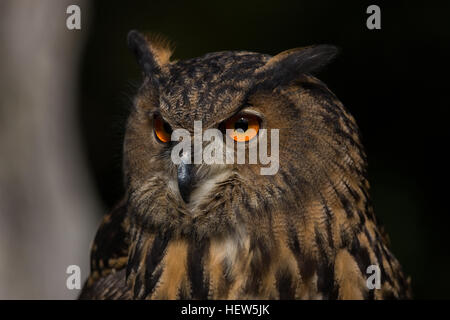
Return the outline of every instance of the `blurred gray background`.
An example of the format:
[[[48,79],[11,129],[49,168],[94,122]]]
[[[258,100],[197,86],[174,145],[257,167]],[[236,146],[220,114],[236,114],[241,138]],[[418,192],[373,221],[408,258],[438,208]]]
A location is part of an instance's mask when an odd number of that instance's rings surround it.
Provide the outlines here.
[[[85,40],[84,31],[73,32],[66,29],[66,9],[69,4],[78,4],[88,11],[88,4],[80,1],[30,0],[0,0],[0,7],[0,175],[0,299],[69,299],[77,296],[78,290],[68,290],[66,286],[66,268],[73,264],[80,266],[83,279],[87,276],[89,247],[101,212],[99,201],[86,168],[86,161],[80,141],[80,128],[77,115],[80,59]]]

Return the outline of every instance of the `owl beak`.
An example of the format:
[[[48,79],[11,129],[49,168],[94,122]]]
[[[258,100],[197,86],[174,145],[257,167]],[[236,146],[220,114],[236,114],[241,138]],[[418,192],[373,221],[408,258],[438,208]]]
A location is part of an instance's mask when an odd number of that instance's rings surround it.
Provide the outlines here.
[[[189,203],[189,198],[193,187],[194,179],[194,171],[193,173],[194,166],[193,164],[187,163],[182,159],[181,163],[178,166],[177,173],[178,185],[180,194],[185,203]]]

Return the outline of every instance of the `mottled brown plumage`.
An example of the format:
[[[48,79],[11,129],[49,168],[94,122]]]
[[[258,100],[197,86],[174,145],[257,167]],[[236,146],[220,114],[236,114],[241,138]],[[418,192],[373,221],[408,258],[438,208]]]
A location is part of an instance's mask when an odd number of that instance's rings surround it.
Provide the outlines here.
[[[318,46],[289,50],[273,57],[251,52],[219,52],[184,61],[170,62],[170,47],[159,41],[147,42],[136,31],[129,34],[129,45],[136,55],[144,75],[144,80],[136,98],[127,124],[124,142],[124,172],[127,192],[122,202],[105,217],[94,241],[91,256],[91,273],[80,297],[86,299],[362,299],[409,298],[411,293],[399,263],[388,249],[386,239],[377,224],[369,198],[369,186],[366,173],[366,159],[354,119],[330,90],[311,74],[330,60],[336,54],[332,46]],[[193,133],[193,120],[202,120],[203,129],[217,127],[237,112],[252,111],[261,116],[263,128],[280,128],[279,172],[274,175],[259,175],[260,164],[194,165],[195,179],[190,187],[190,201],[184,201],[177,186],[177,166],[170,159],[171,144],[160,144],[153,131],[153,114],[159,114],[173,129],[184,128]],[[369,290],[366,284],[368,265],[379,265],[381,272],[381,289]]]

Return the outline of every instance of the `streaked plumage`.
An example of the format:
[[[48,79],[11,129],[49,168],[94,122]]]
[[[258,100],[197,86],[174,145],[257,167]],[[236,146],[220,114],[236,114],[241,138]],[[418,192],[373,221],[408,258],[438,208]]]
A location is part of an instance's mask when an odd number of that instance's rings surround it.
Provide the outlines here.
[[[319,46],[289,50],[273,57],[251,52],[219,52],[184,61],[170,62],[171,51],[166,44],[155,40],[147,42],[136,32],[130,32],[129,45],[136,55],[145,77],[136,99],[127,124],[124,142],[124,173],[127,193],[121,203],[105,217],[94,241],[91,256],[91,273],[81,295],[85,299],[362,299],[407,298],[412,294],[398,262],[388,249],[386,238],[377,224],[370,201],[366,169],[366,158],[354,119],[330,90],[311,74],[330,60],[335,55],[335,47]],[[193,132],[193,120],[203,120],[203,128],[215,127],[241,109],[255,110],[263,116],[266,128],[280,128],[280,169],[276,175],[259,175],[259,165],[197,165],[189,202],[184,201],[177,187],[177,168],[170,160],[170,146],[159,144],[153,132],[152,115],[157,111],[172,128],[183,128]],[[378,264],[381,271],[381,290],[368,290],[366,268]]]

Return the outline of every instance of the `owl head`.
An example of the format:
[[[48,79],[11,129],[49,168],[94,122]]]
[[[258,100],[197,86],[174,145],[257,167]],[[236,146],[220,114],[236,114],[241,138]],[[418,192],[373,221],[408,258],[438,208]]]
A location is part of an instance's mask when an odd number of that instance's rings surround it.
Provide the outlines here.
[[[143,82],[138,91],[127,125],[124,143],[124,167],[128,199],[134,222],[151,230],[165,230],[173,234],[194,236],[199,238],[232,233],[264,232],[272,221],[274,212],[279,211],[288,215],[310,217],[306,213],[311,206],[334,206],[328,199],[338,199],[342,188],[347,192],[366,188],[364,155],[359,140],[358,129],[352,117],[329,89],[321,82],[311,75],[329,62],[336,54],[336,48],[327,44],[288,50],[274,56],[246,51],[229,51],[210,53],[200,57],[182,61],[170,61],[172,51],[166,42],[154,38],[146,38],[135,30],[128,34],[128,44],[135,55],[143,75]],[[261,169],[268,167],[267,163],[249,161],[249,152],[244,161],[217,163],[194,162],[196,151],[187,152],[177,149],[178,142],[171,139],[173,133],[182,130],[190,135],[193,146],[196,132],[201,134],[210,129],[223,133],[222,137],[200,142],[204,151],[213,140],[225,159],[237,149],[248,150],[251,143],[266,135],[266,149],[277,152],[275,174],[261,174]],[[271,130],[278,130],[277,142],[270,134]],[[182,161],[173,161],[174,148]],[[195,123],[201,123],[201,129],[195,128]],[[276,141],[278,150],[271,147]]]

